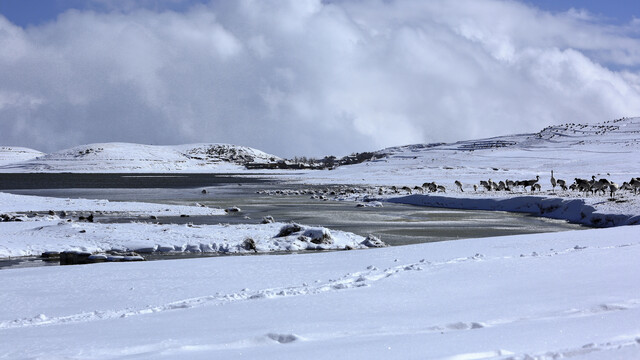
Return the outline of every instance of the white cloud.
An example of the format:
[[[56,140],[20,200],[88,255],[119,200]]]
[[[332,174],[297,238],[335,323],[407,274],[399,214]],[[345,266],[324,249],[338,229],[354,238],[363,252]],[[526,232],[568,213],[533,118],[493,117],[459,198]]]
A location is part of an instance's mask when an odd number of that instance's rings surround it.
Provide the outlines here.
[[[435,1],[348,1],[324,4],[318,0],[261,1],[245,0],[194,6],[185,12],[130,8],[125,12],[69,11],[47,25],[22,29],[0,18],[0,144],[29,146],[47,151],[89,142],[116,141],[162,144],[197,142],[227,142],[252,146],[284,156],[338,154],[417,142],[438,142],[538,130],[546,125],[565,122],[598,121],[640,114],[640,50],[640,41],[633,37],[635,24],[618,27],[599,24],[581,12],[549,14],[513,1],[483,0]]]

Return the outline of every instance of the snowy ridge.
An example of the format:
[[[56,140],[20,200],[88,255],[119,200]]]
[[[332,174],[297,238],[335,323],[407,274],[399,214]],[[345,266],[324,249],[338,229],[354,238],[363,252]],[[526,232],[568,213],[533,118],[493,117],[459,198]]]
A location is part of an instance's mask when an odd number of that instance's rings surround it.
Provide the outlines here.
[[[98,143],[79,146],[49,154],[43,155],[31,160],[0,166],[0,171],[5,172],[90,172],[94,173],[105,172],[164,172],[191,171],[195,172],[210,171],[224,172],[229,171],[241,171],[247,163],[275,162],[281,158],[252,148],[225,144],[191,144],[171,146],[160,146],[124,143]]]
[[[38,157],[44,155],[44,153],[33,149],[21,147],[16,147],[0,146],[0,166],[9,164],[19,162],[30,160]]]

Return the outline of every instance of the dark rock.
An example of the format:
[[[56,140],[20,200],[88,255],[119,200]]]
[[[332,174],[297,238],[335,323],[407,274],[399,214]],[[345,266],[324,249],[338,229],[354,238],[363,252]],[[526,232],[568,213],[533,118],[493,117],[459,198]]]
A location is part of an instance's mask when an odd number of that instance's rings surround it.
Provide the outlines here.
[[[257,252],[255,241],[251,238],[246,238],[248,239],[245,239],[241,245],[241,246],[244,250]]]
[[[47,252],[43,252],[40,257],[43,259],[57,259],[60,257],[60,253],[55,251],[45,251]]]
[[[280,230],[276,237],[281,237],[288,236],[294,233],[298,232],[302,230],[302,227],[299,225],[294,223],[292,224],[288,224],[283,226]]]
[[[273,217],[269,215],[265,216],[264,216],[261,223],[263,224],[274,223],[275,221]]]

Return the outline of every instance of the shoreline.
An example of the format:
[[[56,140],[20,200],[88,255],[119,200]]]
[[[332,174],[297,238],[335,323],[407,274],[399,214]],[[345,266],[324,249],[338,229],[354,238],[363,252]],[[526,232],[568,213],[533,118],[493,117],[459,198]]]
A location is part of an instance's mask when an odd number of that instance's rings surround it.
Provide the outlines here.
[[[593,206],[586,203],[585,199],[567,199],[536,196],[522,196],[491,198],[487,197],[481,198],[469,198],[434,195],[421,195],[417,194],[383,199],[387,202],[442,208],[469,210],[502,211],[530,214],[551,219],[565,220],[572,223],[584,225],[596,228],[603,228],[628,225],[640,225],[640,215],[616,213],[609,213],[601,212]]]

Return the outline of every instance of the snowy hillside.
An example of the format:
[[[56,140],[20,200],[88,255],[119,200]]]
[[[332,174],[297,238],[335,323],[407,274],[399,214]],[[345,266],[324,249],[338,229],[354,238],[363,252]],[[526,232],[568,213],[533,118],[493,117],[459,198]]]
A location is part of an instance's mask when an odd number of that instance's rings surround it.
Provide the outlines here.
[[[444,144],[423,144],[389,148],[378,152],[387,155],[383,158],[355,165],[340,167],[332,171],[323,171],[308,174],[304,181],[319,183],[347,183],[416,186],[428,181],[434,181],[452,189],[455,180],[461,181],[467,191],[481,180],[520,180],[531,179],[539,175],[543,191],[551,188],[549,181],[551,169],[555,171],[556,177],[564,179],[570,183],[576,178],[607,177],[621,184],[629,179],[640,175],[640,162],[634,160],[640,155],[640,118],[627,118],[595,124],[566,124],[546,128],[537,133],[506,136]]]
[[[156,172],[191,171],[195,172],[210,171],[224,172],[242,170],[247,163],[262,163],[278,161],[277,157],[252,148],[225,144],[192,144],[172,146],[159,146],[124,143],[100,143],[80,146],[45,155],[26,161],[0,166],[0,171],[5,172]]]
[[[30,160],[45,154],[41,152],[33,149],[21,147],[16,147],[0,146],[0,167],[8,164]]]

